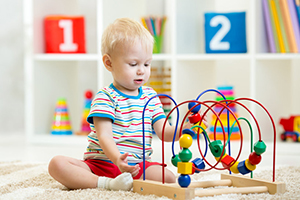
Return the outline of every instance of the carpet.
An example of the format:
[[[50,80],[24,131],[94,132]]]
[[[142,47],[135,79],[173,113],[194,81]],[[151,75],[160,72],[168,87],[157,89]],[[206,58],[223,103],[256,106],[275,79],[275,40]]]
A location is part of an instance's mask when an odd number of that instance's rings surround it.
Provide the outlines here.
[[[49,199],[87,199],[91,200],[95,199],[112,199],[117,200],[121,199],[132,200],[140,199],[151,200],[166,200],[169,198],[163,197],[158,197],[154,195],[150,195],[144,196],[133,192],[115,191],[109,191],[102,189],[69,190],[59,183],[54,180],[47,172],[47,163],[29,163],[17,161],[13,162],[0,162],[0,200],[13,199],[36,199],[40,200]],[[285,167],[278,167],[276,170],[276,181],[278,181],[286,183],[286,192],[282,194],[271,195],[267,193],[259,194],[248,194],[250,195],[234,194],[222,195],[211,197],[196,197],[192,200],[213,199],[245,199],[243,200],[252,199],[300,199],[300,192],[299,188],[300,184],[300,166],[287,166]],[[208,172],[196,174],[191,176],[193,181],[210,180],[220,180],[220,173],[227,173],[224,171],[220,171],[212,170]],[[253,175],[261,179],[270,180],[272,179],[272,173],[271,169],[263,169]]]

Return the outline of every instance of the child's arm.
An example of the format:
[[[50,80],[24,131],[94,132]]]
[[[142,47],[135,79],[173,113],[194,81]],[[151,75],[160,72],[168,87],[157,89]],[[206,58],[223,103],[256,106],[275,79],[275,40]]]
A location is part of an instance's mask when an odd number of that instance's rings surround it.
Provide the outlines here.
[[[167,122],[165,126],[164,137],[164,141],[169,142],[173,141],[174,134],[175,128],[175,126],[172,126]],[[162,132],[163,126],[165,119],[161,119],[157,121],[156,121],[153,126],[155,132],[158,137],[162,140]],[[190,122],[186,122],[188,123],[184,124],[183,129],[190,128],[192,127],[192,124]],[[179,139],[179,134],[180,128],[178,125],[175,141],[178,141]]]
[[[93,117],[93,120],[99,142],[99,143],[105,154],[120,170],[122,172],[127,172],[131,173],[133,177],[137,175],[139,171],[139,167],[138,165],[132,166],[128,165],[127,160],[128,153],[122,154],[120,153],[114,140],[113,141],[112,123],[111,119],[107,118]]]

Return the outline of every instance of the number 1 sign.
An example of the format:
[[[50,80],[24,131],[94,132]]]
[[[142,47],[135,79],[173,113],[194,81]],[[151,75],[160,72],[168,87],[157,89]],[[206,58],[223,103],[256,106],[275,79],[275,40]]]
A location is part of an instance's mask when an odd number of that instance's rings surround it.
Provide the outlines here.
[[[84,18],[81,16],[76,17],[56,16],[49,16],[45,18],[45,35],[46,49],[46,53],[85,53],[85,44],[84,23]]]
[[[206,53],[247,53],[246,36],[246,29],[245,20],[246,12],[233,12],[231,13],[205,13],[205,45]]]

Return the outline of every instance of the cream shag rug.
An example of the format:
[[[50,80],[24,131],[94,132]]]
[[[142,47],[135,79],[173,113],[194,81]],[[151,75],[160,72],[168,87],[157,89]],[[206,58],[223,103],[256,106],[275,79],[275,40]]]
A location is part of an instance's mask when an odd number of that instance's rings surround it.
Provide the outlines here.
[[[47,171],[47,163],[28,163],[15,161],[17,162],[0,162],[0,200],[10,199],[36,199],[40,200],[47,199],[86,199],[90,200],[97,199],[123,199],[130,200],[135,199],[158,200],[165,200],[169,198],[159,197],[152,195],[144,196],[132,192],[116,191],[110,191],[99,189],[69,190],[51,178]],[[300,199],[300,192],[299,188],[300,184],[300,167],[295,167],[290,166],[286,167],[279,167],[276,171],[276,181],[278,181],[286,183],[286,192],[282,194],[271,195],[267,193],[259,194],[251,194],[247,195],[237,194],[232,194],[209,197],[202,197],[204,198],[195,197],[194,200],[211,199],[289,199]],[[220,173],[226,173],[223,171],[212,170],[208,172],[196,174],[192,176],[192,181],[211,180],[220,180]],[[272,176],[271,168],[255,173],[254,176],[267,180],[271,180]]]

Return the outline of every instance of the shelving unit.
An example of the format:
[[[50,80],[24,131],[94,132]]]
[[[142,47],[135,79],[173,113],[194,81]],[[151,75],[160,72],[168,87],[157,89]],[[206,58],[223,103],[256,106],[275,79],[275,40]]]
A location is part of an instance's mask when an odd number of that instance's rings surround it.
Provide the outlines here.
[[[278,125],[279,118],[300,113],[299,100],[300,102],[300,85],[298,81],[300,70],[300,54],[269,54],[264,26],[261,2],[250,0],[162,0],[91,0],[87,2],[83,0],[67,0],[63,1],[55,0],[38,1],[34,0],[24,0],[24,17],[25,47],[24,60],[25,82],[25,115],[26,133],[28,141],[33,143],[60,144],[75,144],[87,141],[85,136],[57,136],[49,135],[57,97],[66,97],[70,114],[73,131],[79,130],[85,90],[90,89],[96,93],[99,89],[112,81],[111,77],[102,65],[101,50],[101,34],[106,26],[119,17],[129,17],[138,20],[143,16],[152,15],[164,15],[168,17],[164,41],[164,49],[162,53],[153,55],[153,64],[171,68],[172,96],[178,102],[195,98],[203,91],[210,88],[215,88],[219,85],[227,84],[234,85],[235,97],[250,97],[259,101],[267,107],[274,119],[279,131],[282,129]],[[209,11],[225,12],[236,11],[246,11],[247,37],[248,52],[244,54],[206,54],[204,50],[204,13]],[[86,38],[87,54],[44,54],[43,18],[49,14],[84,15],[86,24]],[[264,113],[254,104],[245,103],[257,114],[265,141],[273,138],[269,122]],[[213,99],[215,94],[207,94],[200,100]],[[237,111],[243,116],[243,111]]]

